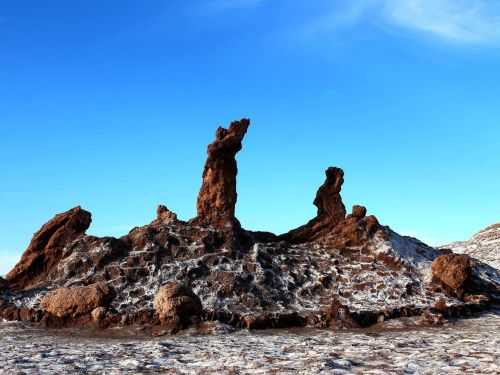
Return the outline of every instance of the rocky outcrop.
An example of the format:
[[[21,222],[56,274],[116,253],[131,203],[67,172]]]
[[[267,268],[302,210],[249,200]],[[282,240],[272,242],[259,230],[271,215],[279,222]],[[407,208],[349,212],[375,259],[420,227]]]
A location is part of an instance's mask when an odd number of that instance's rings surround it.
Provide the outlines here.
[[[202,311],[202,307],[201,302],[198,296],[194,294],[192,290],[184,285],[179,284],[174,282],[170,282],[160,288],[155,297],[154,302],[154,307],[162,324],[163,325],[175,330],[187,326],[195,320],[200,318]]]
[[[61,288],[47,294],[41,301],[40,305],[43,310],[53,315],[61,318],[66,317],[74,318],[82,315],[89,314],[94,310],[100,307],[107,306],[110,302],[113,296],[113,291],[106,284],[98,283],[89,286],[68,288]]]
[[[122,238],[88,236],[84,234],[90,223],[90,214],[78,207],[55,217],[38,232],[17,266],[8,276],[9,289],[0,294],[0,318],[36,322],[51,327],[91,324],[100,328],[135,325],[160,332],[172,332],[198,322],[217,321],[234,327],[254,329],[298,327],[339,328],[366,327],[386,319],[418,315],[435,304],[437,296],[444,299],[443,310],[460,312],[462,306],[473,304],[482,308],[485,301],[471,296],[500,294],[500,273],[473,260],[472,271],[458,260],[435,261],[435,279],[439,286],[434,289],[428,279],[433,261],[445,252],[430,247],[415,239],[398,235],[387,227],[382,227],[374,216],[368,216],[366,207],[355,205],[348,216],[340,195],[344,174],[338,167],[326,170],[326,180],[316,194],[317,216],[304,226],[280,236],[265,232],[244,231],[235,216],[237,167],[235,158],[249,125],[248,119],[217,130],[216,139],[209,147],[198,203],[198,217],[188,222],[180,220],[164,204],[158,207],[155,219],[149,224],[134,228]],[[468,271],[472,278],[471,288],[460,302],[454,297],[469,285]]]
[[[340,194],[344,179],[344,173],[341,168],[331,167],[326,170],[326,180],[317,192],[314,204],[317,208],[317,216],[310,221],[305,225],[291,231],[281,236],[280,239],[293,243],[321,242],[337,248],[362,246],[379,231],[383,231],[375,216],[370,216],[366,217],[367,209],[362,206],[355,205],[351,214],[346,217],[346,210]]]
[[[170,224],[175,223],[178,221],[177,214],[176,214],[168,209],[165,205],[159,205],[157,209],[157,216],[156,223],[161,225],[162,224],[166,224],[166,225]]]
[[[449,249],[455,253],[460,253],[467,254],[483,262],[500,271],[500,223],[491,225],[475,234],[470,240],[466,241],[455,242],[441,247],[444,249]]]
[[[34,236],[29,246],[23,255],[20,261],[6,277],[12,289],[26,289],[34,287],[47,279],[47,275],[51,270],[57,266],[61,259],[63,248],[84,234],[90,225],[91,221],[91,214],[78,206],[66,212],[57,215],[43,226]]]
[[[460,297],[462,297],[472,274],[472,269],[470,257],[467,255],[448,254],[437,257],[432,264],[432,274],[435,282],[440,283],[447,293]]]
[[[317,208],[317,216],[311,220],[305,225],[291,231],[281,237],[284,240],[293,243],[301,243],[314,241],[324,236],[329,233],[344,220],[346,214],[346,210],[341,198],[340,193],[344,180],[344,172],[339,168],[331,167],[326,170],[326,180],[317,192],[316,197],[313,203]]]
[[[235,156],[242,148],[242,141],[250,124],[249,119],[244,119],[231,123],[228,129],[221,127],[217,129],[215,141],[209,145],[207,151],[208,155],[204,169],[202,185],[198,196],[197,207],[197,217],[193,222],[197,224],[207,225],[222,229],[227,228],[239,228],[239,223],[235,216],[235,207],[237,199],[236,182],[236,178],[238,170]]]
[[[325,234],[322,242],[333,248],[359,247],[369,243],[370,240],[379,232],[381,237],[385,237],[387,234],[381,226],[375,216],[366,216],[367,208],[360,206],[354,206],[351,214],[347,216],[344,220],[332,229],[329,233]]]

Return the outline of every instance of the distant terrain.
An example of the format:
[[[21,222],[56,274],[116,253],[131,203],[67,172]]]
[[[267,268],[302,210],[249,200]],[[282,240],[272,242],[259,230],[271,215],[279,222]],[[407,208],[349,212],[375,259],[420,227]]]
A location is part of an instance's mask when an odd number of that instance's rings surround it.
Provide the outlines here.
[[[500,222],[489,226],[476,234],[468,241],[461,241],[442,246],[442,248],[447,248],[456,253],[462,253],[467,254],[484,262],[497,269],[500,269]]]

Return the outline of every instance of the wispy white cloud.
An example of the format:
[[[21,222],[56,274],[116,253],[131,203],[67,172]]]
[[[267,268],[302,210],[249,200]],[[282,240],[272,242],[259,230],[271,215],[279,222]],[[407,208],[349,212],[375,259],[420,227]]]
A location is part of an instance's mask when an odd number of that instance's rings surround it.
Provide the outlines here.
[[[433,36],[450,42],[461,43],[500,43],[500,2],[495,0],[363,0],[349,0],[351,1],[332,2],[332,12],[316,20],[312,27],[313,31],[325,31],[343,27],[351,27],[367,21],[378,20],[391,26]]]
[[[450,41],[469,43],[500,42],[500,6],[499,1],[479,0],[385,0],[384,15],[388,21],[399,26],[431,34]]]

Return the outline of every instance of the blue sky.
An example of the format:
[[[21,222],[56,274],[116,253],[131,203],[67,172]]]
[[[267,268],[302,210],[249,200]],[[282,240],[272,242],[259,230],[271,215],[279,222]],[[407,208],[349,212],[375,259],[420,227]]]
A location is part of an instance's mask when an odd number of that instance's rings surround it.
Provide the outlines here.
[[[215,128],[245,116],[253,121],[238,161],[240,166],[237,215],[246,228],[283,232],[307,221],[315,212],[312,200],[328,166],[341,166],[347,175],[343,195],[346,205],[362,203],[386,225],[434,244],[464,239],[488,224],[500,221],[500,4],[496,1],[466,0],[257,0],[43,1],[4,0],[0,9],[0,274],[8,270],[24,251],[33,233],[54,214],[80,204],[94,214],[90,234],[118,236],[153,219],[157,203],[164,203],[185,220],[195,215],[195,199],[200,185],[206,145],[213,139]]]

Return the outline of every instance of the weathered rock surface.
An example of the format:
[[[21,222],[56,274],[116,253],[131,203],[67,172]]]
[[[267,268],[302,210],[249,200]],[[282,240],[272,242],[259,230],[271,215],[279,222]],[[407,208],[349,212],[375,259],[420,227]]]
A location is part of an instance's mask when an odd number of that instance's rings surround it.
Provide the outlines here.
[[[49,293],[41,300],[40,305],[42,309],[57,317],[75,317],[91,313],[94,309],[108,305],[113,296],[113,293],[110,287],[103,283],[98,283],[92,285],[83,287],[63,288],[58,289]]]
[[[346,217],[346,210],[340,194],[344,179],[344,172],[339,168],[331,167],[326,170],[326,181],[319,189],[313,204],[318,208],[316,217],[311,220],[305,225],[295,229],[281,236],[280,239],[295,244],[311,242],[321,242],[335,248],[352,247],[357,247],[366,245],[370,239],[374,237],[377,232],[385,232],[374,215],[366,217],[367,210],[364,206],[355,205],[351,214]]]
[[[40,229],[34,236],[28,248],[23,255],[20,261],[10,273],[6,277],[12,289],[28,289],[46,281],[48,273],[56,267],[62,258],[62,249],[73,241],[83,235],[90,225],[91,221],[91,214],[78,206],[64,213],[57,215]]]
[[[0,318],[38,322],[50,327],[87,322],[98,323],[99,327],[142,325],[180,329],[200,319],[206,323],[215,321],[232,326],[252,329],[296,327],[365,327],[393,318],[426,314],[434,320],[435,315],[453,316],[483,308],[488,299],[500,294],[500,272],[473,259],[468,269],[467,288],[463,288],[453,271],[453,262],[435,268],[441,284],[451,289],[436,288],[432,280],[432,263],[446,251],[430,247],[413,238],[401,236],[379,223],[375,216],[368,216],[366,207],[355,206],[348,216],[340,195],[344,174],[340,168],[328,168],[325,182],[318,191],[314,203],[318,209],[317,216],[304,226],[280,236],[271,233],[244,231],[235,216],[237,167],[235,158],[249,125],[248,119],[217,131],[215,142],[210,145],[198,202],[198,217],[188,222],[182,221],[164,205],[158,207],[156,217],[150,224],[134,228],[122,238],[88,236],[84,234],[90,223],[90,214],[79,207],[56,216],[37,233],[19,263],[8,276],[9,289],[2,292],[0,303]],[[431,312],[438,298],[443,300],[446,311]],[[113,291],[112,295],[104,292],[102,284]]]
[[[237,199],[236,183],[237,167],[235,156],[242,148],[242,141],[250,124],[249,119],[244,119],[231,123],[228,129],[221,127],[217,129],[215,141],[209,145],[207,151],[208,155],[203,174],[203,182],[198,196],[197,207],[197,217],[195,222],[201,224],[210,225],[216,228],[239,227],[239,223],[235,216],[235,207]]]
[[[438,282],[442,283],[445,288],[461,298],[465,290],[467,282],[469,282],[472,274],[472,268],[470,259],[468,255],[446,254],[439,257],[432,262],[432,270],[433,278]]]
[[[470,240],[457,242],[443,246],[441,247],[444,249],[449,249],[456,253],[464,253],[482,261],[494,268],[500,269],[500,223],[498,224],[494,224],[482,230],[473,236]]]
[[[328,234],[345,219],[346,214],[346,210],[341,198],[340,193],[344,180],[344,172],[339,168],[331,167],[326,170],[326,179],[323,185],[318,189],[314,203],[317,208],[317,216],[311,220],[305,225],[293,230],[282,236],[282,239],[292,243],[298,243],[311,242]]]
[[[184,285],[173,282],[170,282],[160,288],[154,299],[154,307],[163,325],[175,328],[180,328],[188,326],[194,319],[199,319],[202,314],[202,305],[200,300],[196,294],[194,294],[192,290]]]

